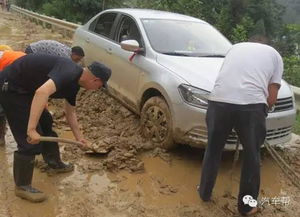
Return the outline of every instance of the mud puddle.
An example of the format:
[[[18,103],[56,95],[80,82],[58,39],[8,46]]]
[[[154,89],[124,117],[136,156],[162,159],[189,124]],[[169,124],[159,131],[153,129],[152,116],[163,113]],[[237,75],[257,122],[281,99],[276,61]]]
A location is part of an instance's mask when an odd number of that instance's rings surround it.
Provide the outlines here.
[[[144,163],[144,171],[133,173],[126,171],[120,171],[120,175],[125,179],[120,185],[125,189],[132,190],[139,184],[142,190],[148,193],[149,197],[146,196],[146,202],[155,202],[157,193],[161,196],[161,194],[170,195],[178,192],[178,188],[182,188],[183,193],[182,198],[188,202],[197,203],[199,202],[198,195],[195,194],[195,189],[199,182],[202,161],[204,153],[204,150],[199,149],[186,146],[180,146],[174,151],[169,152],[154,151],[143,152],[137,157]],[[232,188],[232,186],[238,186],[240,177],[241,163],[243,152],[240,152],[239,160],[233,172],[233,180],[230,179],[230,172],[231,171],[234,152],[224,152],[223,155],[216,186],[216,196],[223,196],[226,191],[233,190],[233,195],[237,194],[237,188]],[[262,155],[261,172],[263,175],[261,179],[262,192],[271,197],[277,195],[283,191],[280,172],[280,168],[276,165],[271,157],[267,155],[266,150],[262,150]],[[94,162],[98,162],[105,158],[105,155],[86,155],[85,158]],[[59,131],[59,135],[64,138],[74,139],[72,132],[69,129],[64,131]],[[167,203],[172,203],[174,202],[167,197]],[[149,185],[152,182],[156,182],[157,186]],[[172,187],[163,183],[172,183]],[[141,180],[148,180],[145,182],[137,183]],[[160,204],[162,199],[160,196]],[[176,200],[181,198],[177,197]]]
[[[0,216],[12,216],[17,217],[25,216],[38,217],[43,216],[47,217],[60,216],[113,216],[131,216],[130,213],[141,213],[146,212],[148,217],[150,212],[155,216],[177,216],[179,212],[187,208],[187,212],[205,212],[209,211],[199,207],[200,201],[195,189],[198,183],[203,151],[187,147],[181,147],[175,151],[169,154],[168,160],[155,155],[151,152],[143,153],[138,156],[144,163],[144,171],[139,173],[133,173],[126,171],[121,171],[117,173],[107,172],[103,169],[96,172],[85,172],[77,166],[87,163],[91,163],[98,164],[102,158],[84,156],[76,162],[75,171],[67,174],[51,175],[42,172],[36,168],[34,172],[33,185],[48,194],[49,198],[45,203],[33,204],[14,196],[14,187],[12,175],[12,158],[16,145],[9,131],[6,139],[8,144],[0,149],[1,163],[1,198],[5,199],[5,203],[1,205]],[[232,184],[230,181],[228,172],[231,166],[232,153],[225,152],[214,193],[214,198],[218,198],[218,202],[220,205],[220,212],[227,199],[222,196],[229,186],[233,186],[233,195],[237,195],[240,165],[237,165]],[[278,167],[274,166],[274,162],[268,158],[264,158],[262,166],[262,192],[268,197],[279,195],[285,188],[281,181],[280,171]],[[61,131],[60,136],[67,138],[73,138],[69,131]],[[42,161],[40,155],[37,160]]]
[[[199,181],[203,151],[195,150],[187,151],[182,148],[176,153],[172,154],[170,163],[169,163],[158,157],[151,157],[151,154],[144,154],[140,156],[145,165],[145,173],[137,174],[133,174],[126,172],[120,172],[126,179],[120,183],[120,187],[129,191],[139,191],[143,192],[144,202],[155,206],[173,206],[180,203],[188,205],[193,204],[199,204],[199,197],[196,191],[196,187],[199,183]],[[233,196],[236,196],[238,192],[240,167],[240,163],[236,168],[233,175],[233,181],[230,181],[230,177],[229,173],[231,168],[231,160],[233,157],[233,153],[224,153],[224,158],[221,165],[214,193],[214,197],[218,198],[222,198],[227,190],[232,189]],[[261,184],[262,185],[261,190],[267,196],[272,197],[280,194],[281,191],[285,191],[281,182],[280,169],[274,164],[273,160],[269,158],[265,158],[262,163],[261,172],[263,174]]]

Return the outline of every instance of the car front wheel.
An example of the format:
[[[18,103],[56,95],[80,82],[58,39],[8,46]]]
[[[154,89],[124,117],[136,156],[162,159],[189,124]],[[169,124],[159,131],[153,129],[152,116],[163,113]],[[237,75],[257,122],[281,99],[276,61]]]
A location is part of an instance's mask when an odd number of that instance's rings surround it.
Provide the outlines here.
[[[173,141],[172,126],[172,120],[170,111],[166,102],[163,98],[156,96],[148,99],[145,103],[142,108],[141,115],[141,123],[142,135],[146,138],[152,141],[152,142],[156,147],[160,147],[166,149],[172,149],[175,145]]]

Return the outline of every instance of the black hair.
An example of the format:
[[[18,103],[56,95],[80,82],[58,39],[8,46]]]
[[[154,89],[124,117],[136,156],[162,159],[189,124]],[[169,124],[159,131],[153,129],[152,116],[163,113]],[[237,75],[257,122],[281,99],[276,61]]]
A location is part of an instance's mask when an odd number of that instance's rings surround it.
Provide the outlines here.
[[[74,48],[73,46],[71,50],[72,52],[73,53],[76,55],[83,57],[85,56],[84,51],[80,46],[74,46]]]

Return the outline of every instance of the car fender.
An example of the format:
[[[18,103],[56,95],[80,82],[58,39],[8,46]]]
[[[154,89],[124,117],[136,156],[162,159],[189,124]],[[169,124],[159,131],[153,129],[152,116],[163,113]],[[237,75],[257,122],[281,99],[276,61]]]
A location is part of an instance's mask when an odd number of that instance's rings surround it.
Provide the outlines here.
[[[166,101],[167,104],[173,117],[174,113],[173,107],[172,104],[173,104],[172,100],[165,89],[162,85],[156,82],[152,81],[153,82],[146,83],[141,89],[138,96],[139,113],[140,113],[142,107],[145,102],[144,100],[143,102],[143,97],[144,95],[147,91],[152,89],[158,91]]]

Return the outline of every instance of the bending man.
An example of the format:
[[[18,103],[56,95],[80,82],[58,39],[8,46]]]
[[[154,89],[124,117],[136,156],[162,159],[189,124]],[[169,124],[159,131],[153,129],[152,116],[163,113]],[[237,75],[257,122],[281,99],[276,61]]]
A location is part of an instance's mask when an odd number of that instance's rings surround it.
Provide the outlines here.
[[[96,61],[86,68],[80,67],[69,59],[50,55],[44,55],[30,54],[20,58],[3,70],[0,74],[0,104],[2,105],[12,132],[18,146],[18,150],[14,154],[14,164],[13,166],[14,178],[16,186],[15,190],[16,196],[35,202],[46,200],[46,195],[40,191],[31,187],[35,155],[40,154],[43,146],[39,143],[40,135],[44,135],[43,128],[39,123],[41,115],[44,111],[49,98],[63,98],[66,100],[65,107],[66,117],[76,140],[88,145],[81,132],[77,121],[75,109],[76,101],[76,96],[81,86],[88,90],[94,90],[106,85],[106,83],[110,77],[111,73],[110,69]],[[52,153],[52,157],[59,157]]]
[[[283,63],[280,55],[273,47],[259,43],[246,42],[233,45],[226,56],[222,67],[218,76],[213,90],[210,96],[209,101],[206,119],[208,131],[208,144],[204,156],[200,188],[198,189],[201,199],[205,201],[210,200],[212,192],[216,179],[222,152],[228,136],[234,128],[240,140],[244,150],[238,200],[238,209],[241,214],[247,215],[256,213],[257,209],[243,203],[243,197],[248,195],[257,200],[260,187],[260,149],[266,137],[266,119],[268,108],[272,107],[276,103],[278,91],[280,87],[283,70]]]
[[[83,50],[80,46],[75,46],[71,48],[66,45],[54,40],[41,40],[36,42],[35,42],[26,47],[25,52],[25,53],[29,54],[30,53],[35,53],[46,54],[64,57],[66,58],[70,58],[76,63],[80,62],[85,55]]]

